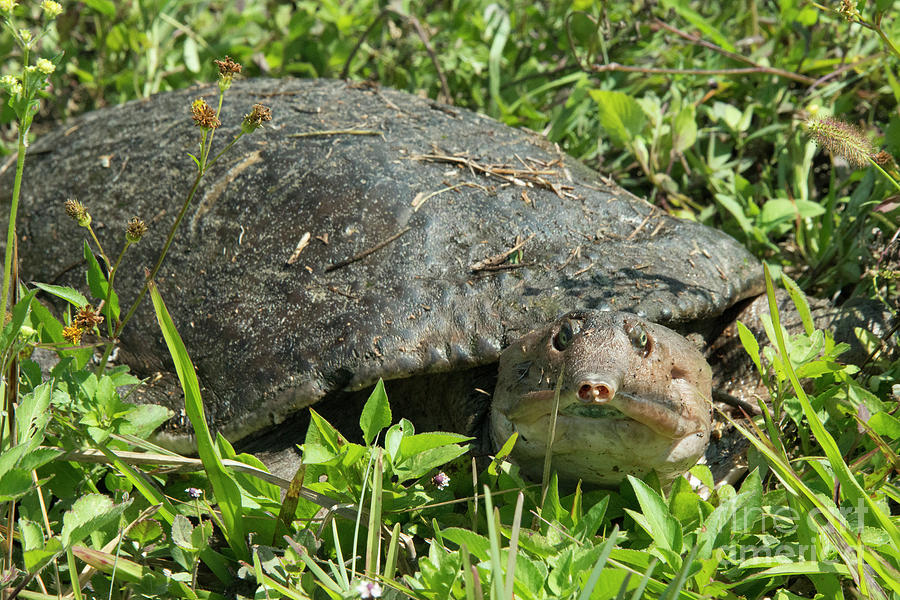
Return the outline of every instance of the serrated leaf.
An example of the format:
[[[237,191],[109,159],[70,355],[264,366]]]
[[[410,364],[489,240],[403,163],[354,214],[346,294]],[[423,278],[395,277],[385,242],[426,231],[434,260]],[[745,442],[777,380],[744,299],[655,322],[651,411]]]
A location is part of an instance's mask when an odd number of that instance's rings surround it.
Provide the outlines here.
[[[174,517],[171,529],[172,541],[179,547],[190,552],[195,552],[200,549],[195,547],[192,540],[194,529],[188,518],[183,515],[179,514]]]
[[[33,282],[34,286],[54,296],[62,299],[79,308],[83,307],[84,305],[88,304],[88,300],[79,292],[73,288],[66,286],[59,286],[37,282]]]
[[[597,102],[599,122],[614,144],[619,147],[625,146],[643,131],[646,123],[646,117],[639,103],[624,92],[603,90],[591,90],[590,95]]]
[[[37,436],[43,437],[43,431],[50,418],[48,410],[51,399],[51,386],[49,382],[44,382],[32,391],[24,396],[16,413],[16,419],[20,441],[30,440]]]
[[[137,542],[141,548],[154,540],[162,536],[163,530],[159,522],[154,519],[144,519],[133,525],[128,531],[127,537]]]
[[[76,500],[71,509],[63,515],[63,525],[60,536],[64,547],[69,548],[78,543],[93,532],[104,527],[117,520],[126,507],[131,504],[131,500],[116,505],[112,499],[101,494],[88,494]]]
[[[39,572],[46,566],[52,562],[63,550],[63,546],[58,538],[54,537],[48,540],[42,547],[26,550],[23,554],[23,559],[26,569],[31,575]]]
[[[378,433],[383,429],[391,424],[392,416],[384,386],[383,380],[379,379],[363,408],[359,423],[363,433],[363,437],[365,445],[370,445]]]

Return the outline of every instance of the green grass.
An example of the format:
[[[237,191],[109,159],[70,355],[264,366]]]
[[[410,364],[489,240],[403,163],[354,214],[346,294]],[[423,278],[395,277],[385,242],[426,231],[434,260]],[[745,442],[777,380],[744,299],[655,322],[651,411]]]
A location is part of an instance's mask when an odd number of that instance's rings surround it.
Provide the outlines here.
[[[811,329],[787,337],[772,312],[769,345],[740,336],[770,389],[771,401],[757,420],[738,424],[751,441],[746,478],[701,495],[682,479],[665,491],[652,481],[626,480],[617,491],[560,490],[552,475],[543,487],[523,480],[511,464],[497,460],[484,471],[473,469],[460,436],[419,432],[394,422],[382,387],[376,388],[359,420],[364,444],[354,444],[315,414],[304,444],[306,467],[291,483],[260,477],[261,463],[206,430],[194,368],[157,290],[149,292],[185,391],[187,414],[198,432],[199,461],[170,455],[145,439],[169,415],[157,408],[129,405],[115,390],[135,380],[122,369],[90,369],[90,350],[65,343],[74,316],[60,322],[23,290],[0,337],[3,373],[21,361],[19,388],[2,392],[17,408],[8,409],[0,427],[0,577],[6,598],[103,597],[358,597],[378,585],[386,598],[806,598],[900,598],[900,535],[897,528],[900,364],[881,358],[863,368],[838,364],[831,334]],[[16,27],[45,33],[27,54],[8,31],[0,39],[0,75],[16,75],[40,57],[52,58],[57,68],[0,111],[4,149],[26,163],[26,140],[74,114],[215,78],[212,60],[228,54],[244,65],[244,76],[349,77],[439,98],[542,133],[561,147],[667,211],[723,229],[743,242],[777,274],[789,274],[806,292],[843,300],[855,296],[883,299],[896,310],[898,268],[896,162],[850,161],[837,143],[834,156],[811,141],[806,122],[829,115],[856,126],[873,151],[900,156],[897,2],[844,3],[844,14],[803,1],[708,3],[669,0],[647,3],[437,1],[431,4],[321,1],[237,3],[95,0],[71,4],[52,22],[30,1],[15,9]],[[107,328],[120,318],[111,275],[119,267],[104,255],[106,273],[95,259],[87,265],[90,294],[106,301]],[[52,380],[45,381],[25,357],[37,340],[64,348]],[[88,302],[78,290],[42,286],[78,311]],[[198,186],[212,142],[211,134],[198,161]],[[790,279],[782,278],[803,315],[805,305]],[[712,487],[710,469],[698,465],[693,476]],[[176,463],[194,469],[168,473],[160,467]],[[137,448],[158,467],[135,462]],[[26,110],[39,99],[33,125]],[[7,267],[4,288],[15,280]]]

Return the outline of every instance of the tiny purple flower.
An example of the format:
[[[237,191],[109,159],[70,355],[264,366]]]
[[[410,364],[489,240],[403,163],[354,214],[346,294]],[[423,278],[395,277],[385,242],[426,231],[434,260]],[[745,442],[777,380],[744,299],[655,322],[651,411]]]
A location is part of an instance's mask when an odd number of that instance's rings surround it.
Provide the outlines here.
[[[440,491],[448,487],[450,479],[442,470],[432,478],[432,482]]]
[[[202,495],[202,490],[201,490],[197,488],[192,487],[185,489],[185,492],[190,495],[193,499],[199,499]]]
[[[383,591],[379,583],[370,581],[362,581],[357,585],[356,590],[360,595],[361,598],[365,599],[380,598]]]

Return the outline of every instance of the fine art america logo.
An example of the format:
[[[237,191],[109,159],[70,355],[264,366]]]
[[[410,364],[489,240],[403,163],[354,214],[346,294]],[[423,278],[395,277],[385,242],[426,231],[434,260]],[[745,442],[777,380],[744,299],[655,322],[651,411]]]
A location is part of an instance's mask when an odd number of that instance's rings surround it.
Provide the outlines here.
[[[858,543],[875,546],[888,541],[880,539],[886,535],[875,523],[866,524],[866,515],[870,512],[863,500],[859,499],[856,506],[846,506],[839,508],[831,506],[806,512],[798,512],[788,505],[757,506],[746,507],[736,512],[732,518],[732,534],[746,534],[739,542],[724,547],[727,557],[737,563],[748,561],[780,564],[787,561],[816,560],[821,556],[832,554],[832,547],[842,553]],[[856,538],[851,545],[838,530],[852,531]],[[786,543],[785,539],[791,539],[794,543]]]

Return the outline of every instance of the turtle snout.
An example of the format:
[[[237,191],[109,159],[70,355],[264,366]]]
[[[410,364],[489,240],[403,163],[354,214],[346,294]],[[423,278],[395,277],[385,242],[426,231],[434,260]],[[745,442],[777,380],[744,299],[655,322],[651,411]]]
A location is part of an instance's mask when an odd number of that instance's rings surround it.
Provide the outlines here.
[[[577,394],[580,400],[587,403],[604,404],[608,402],[615,396],[616,388],[611,382],[600,380],[592,380],[583,380],[579,383]]]

